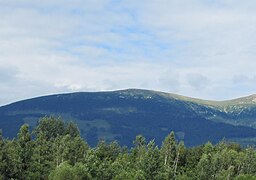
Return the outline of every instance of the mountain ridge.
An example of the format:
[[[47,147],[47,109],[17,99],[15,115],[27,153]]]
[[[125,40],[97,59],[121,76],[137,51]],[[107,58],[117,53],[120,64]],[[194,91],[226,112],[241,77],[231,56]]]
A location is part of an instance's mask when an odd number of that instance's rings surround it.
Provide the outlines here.
[[[205,105],[210,104],[212,105],[217,103],[222,104],[226,104],[230,102],[234,102],[246,99],[249,100],[251,99],[252,102],[256,104],[256,94],[246,95],[248,96],[243,96],[235,98],[223,100],[212,100],[208,99],[196,98],[188,96],[178,94],[162,91],[157,90],[153,90],[134,88],[129,88],[127,89],[112,90],[96,91],[81,91],[73,92],[61,93],[51,94],[39,96],[34,97],[20,100],[3,105],[0,106],[0,108],[11,105],[17,103],[29,100],[51,96],[57,96],[74,94],[91,93],[106,93],[113,92],[111,93],[118,92],[141,91],[148,92],[152,92],[157,93],[161,95],[169,96],[175,98],[181,99],[186,101],[197,102],[198,102]]]
[[[35,126],[39,118],[50,115],[63,117],[66,120],[74,120],[80,127],[82,136],[87,139],[89,143],[94,144],[98,139],[117,140],[122,144],[130,146],[127,142],[131,142],[137,134],[142,134],[149,138],[156,137],[156,142],[161,142],[163,137],[171,131],[175,131],[178,138],[183,139],[187,145],[197,145],[208,141],[217,142],[224,138],[239,141],[242,143],[250,141],[253,145],[256,141],[256,106],[253,100],[254,95],[226,101],[210,101],[157,91],[134,89],[98,92],[81,92],[57,94],[53,95],[37,97],[16,102],[0,107],[0,129],[2,128],[7,137],[11,137],[18,129],[19,125],[26,123]]]

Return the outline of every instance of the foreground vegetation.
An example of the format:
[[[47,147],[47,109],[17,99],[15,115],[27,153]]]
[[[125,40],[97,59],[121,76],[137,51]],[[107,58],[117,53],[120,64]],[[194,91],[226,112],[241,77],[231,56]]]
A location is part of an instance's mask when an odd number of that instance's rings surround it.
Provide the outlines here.
[[[186,148],[183,143],[175,141],[175,134],[172,132],[167,136],[160,147],[155,144],[154,140],[147,142],[145,138],[140,135],[136,137],[132,148],[120,147],[117,142],[107,143],[103,141],[99,141],[97,146],[93,148],[89,146],[80,136],[77,126],[73,122],[65,123],[60,118],[46,117],[39,121],[38,125],[31,133],[28,125],[26,123],[21,127],[16,139],[9,140],[2,137],[2,132],[0,135],[0,179],[47,179],[66,180],[70,179],[74,180],[85,179],[118,179],[122,180],[127,179],[196,179],[256,179],[256,150],[250,147],[246,148],[242,148],[237,144],[233,144],[222,142],[213,146],[210,142],[198,147]]]

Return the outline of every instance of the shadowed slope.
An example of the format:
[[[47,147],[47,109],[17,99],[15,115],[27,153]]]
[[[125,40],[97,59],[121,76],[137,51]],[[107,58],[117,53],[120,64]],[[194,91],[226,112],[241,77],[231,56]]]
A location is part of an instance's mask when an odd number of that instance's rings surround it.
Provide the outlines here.
[[[230,139],[235,139],[240,141],[245,140],[256,138],[256,129],[242,126],[233,126],[239,122],[243,122],[243,117],[256,117],[254,105],[249,103],[239,104],[245,99],[218,102],[214,101],[207,101],[185,97],[177,95],[153,91],[145,90],[130,89],[110,92],[94,92],[84,93],[86,92],[77,93],[54,95],[30,99],[14,103],[0,108],[0,128],[2,128],[5,136],[12,137],[16,133],[19,126],[25,122],[35,127],[38,118],[48,115],[61,116],[66,120],[74,120],[79,126],[82,135],[91,145],[95,145],[98,139],[114,140],[118,140],[121,144],[130,146],[130,144],[137,134],[142,134],[148,138],[154,138],[159,144],[170,131],[175,131],[179,139],[183,139],[188,146],[197,145],[208,141],[217,142],[223,138]],[[251,111],[243,115],[244,112],[234,111],[239,105],[246,105],[246,109]]]

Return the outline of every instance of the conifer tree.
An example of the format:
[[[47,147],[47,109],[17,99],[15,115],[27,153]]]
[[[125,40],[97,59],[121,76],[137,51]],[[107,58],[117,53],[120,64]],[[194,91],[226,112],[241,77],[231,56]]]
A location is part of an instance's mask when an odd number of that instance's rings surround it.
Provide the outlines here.
[[[3,176],[2,174],[3,179],[18,179],[21,177],[22,173],[21,169],[22,165],[21,159],[20,159],[18,151],[18,144],[16,140],[14,139],[12,140],[6,140],[3,149]]]
[[[179,180],[186,179],[200,179],[204,180],[213,179],[232,179],[236,180],[249,179],[256,179],[256,153],[255,148],[243,148],[238,145],[228,143],[223,141],[216,145],[214,145],[209,142],[203,145],[186,149],[184,143],[176,141],[174,132],[170,133],[163,142],[160,151],[153,139],[147,144],[145,137],[141,135],[137,136],[134,142],[134,147],[130,149],[120,147],[116,141],[109,143],[101,140],[96,147],[92,148],[80,137],[78,128],[74,124],[66,125],[61,119],[51,118],[44,118],[34,132],[34,138],[31,137],[27,123],[21,127],[16,139],[9,140],[3,138],[0,130],[0,179],[61,179],[72,179],[76,180],[89,179],[113,179],[117,180],[130,179],[147,180],[145,179],[160,180],[175,179]],[[58,124],[63,132],[53,132],[58,128]]]
[[[36,138],[35,143],[34,141],[35,146],[33,150],[32,159],[33,162],[30,167],[30,175],[31,179],[46,179],[48,176],[50,172],[54,167],[53,159],[53,142],[49,141],[46,136],[43,132],[38,132]]]
[[[164,165],[168,167],[172,167],[174,163],[174,160],[176,156],[176,147],[177,145],[175,139],[175,135],[173,131],[165,138],[165,140],[163,142],[161,149],[162,156],[164,157]]]
[[[145,156],[146,148],[146,140],[144,136],[140,135],[138,135],[133,143],[135,147],[133,148],[132,152],[134,161],[138,161],[136,162],[139,163],[142,161],[144,154]]]
[[[160,152],[157,146],[155,146],[155,144],[154,140],[153,140],[149,142],[147,146],[147,150],[143,158],[142,163],[142,169],[144,172],[145,178],[150,180],[158,179],[162,179],[162,168],[161,159]]]
[[[175,135],[174,132],[171,132],[165,139],[162,144],[161,149],[161,153],[163,161],[163,165],[165,170],[166,177],[169,179],[174,178],[175,159],[176,158],[177,148],[177,144],[175,139]]]
[[[21,178],[25,180],[28,173],[28,169],[30,165],[33,149],[33,143],[31,137],[31,135],[29,131],[29,126],[28,124],[24,124],[20,129],[18,135],[17,143],[18,145],[17,149],[18,151],[18,155],[20,159],[21,163]]]
[[[39,123],[35,130],[34,134],[43,133],[47,141],[50,140],[52,141],[59,136],[64,135],[66,131],[65,130],[65,124],[63,120],[59,117],[60,118],[56,118],[51,116],[52,117],[45,117],[39,120]]]
[[[80,133],[78,128],[76,124],[72,121],[71,121],[67,123],[65,130],[65,134],[69,134],[72,138],[80,136]]]
[[[4,172],[4,162],[3,159],[4,161],[3,156],[4,143],[4,139],[2,134],[2,130],[0,128],[0,178],[1,180]]]

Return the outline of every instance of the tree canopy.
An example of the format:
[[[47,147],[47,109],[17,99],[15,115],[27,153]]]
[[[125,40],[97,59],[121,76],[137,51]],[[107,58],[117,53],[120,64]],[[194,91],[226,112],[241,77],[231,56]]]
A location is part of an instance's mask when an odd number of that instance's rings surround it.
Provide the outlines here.
[[[15,139],[5,139],[0,130],[0,179],[38,179],[69,180],[98,179],[102,180],[114,179],[118,180],[129,179],[147,180],[174,179],[180,180],[185,179],[200,179],[204,180],[213,179],[233,179],[238,180],[249,179],[256,179],[256,150],[252,147],[241,147],[240,145],[223,141],[215,145],[209,142],[200,146],[190,148],[186,148],[183,142],[177,142],[174,131],[169,133],[163,141],[161,147],[156,146],[154,139],[147,141],[143,135],[138,135],[135,139],[133,148],[121,147],[116,141],[112,142],[99,141],[97,147],[90,147],[85,140],[81,138],[77,125],[73,122],[65,122],[60,118],[46,117],[39,120],[37,127],[31,130],[27,124],[22,125]]]

